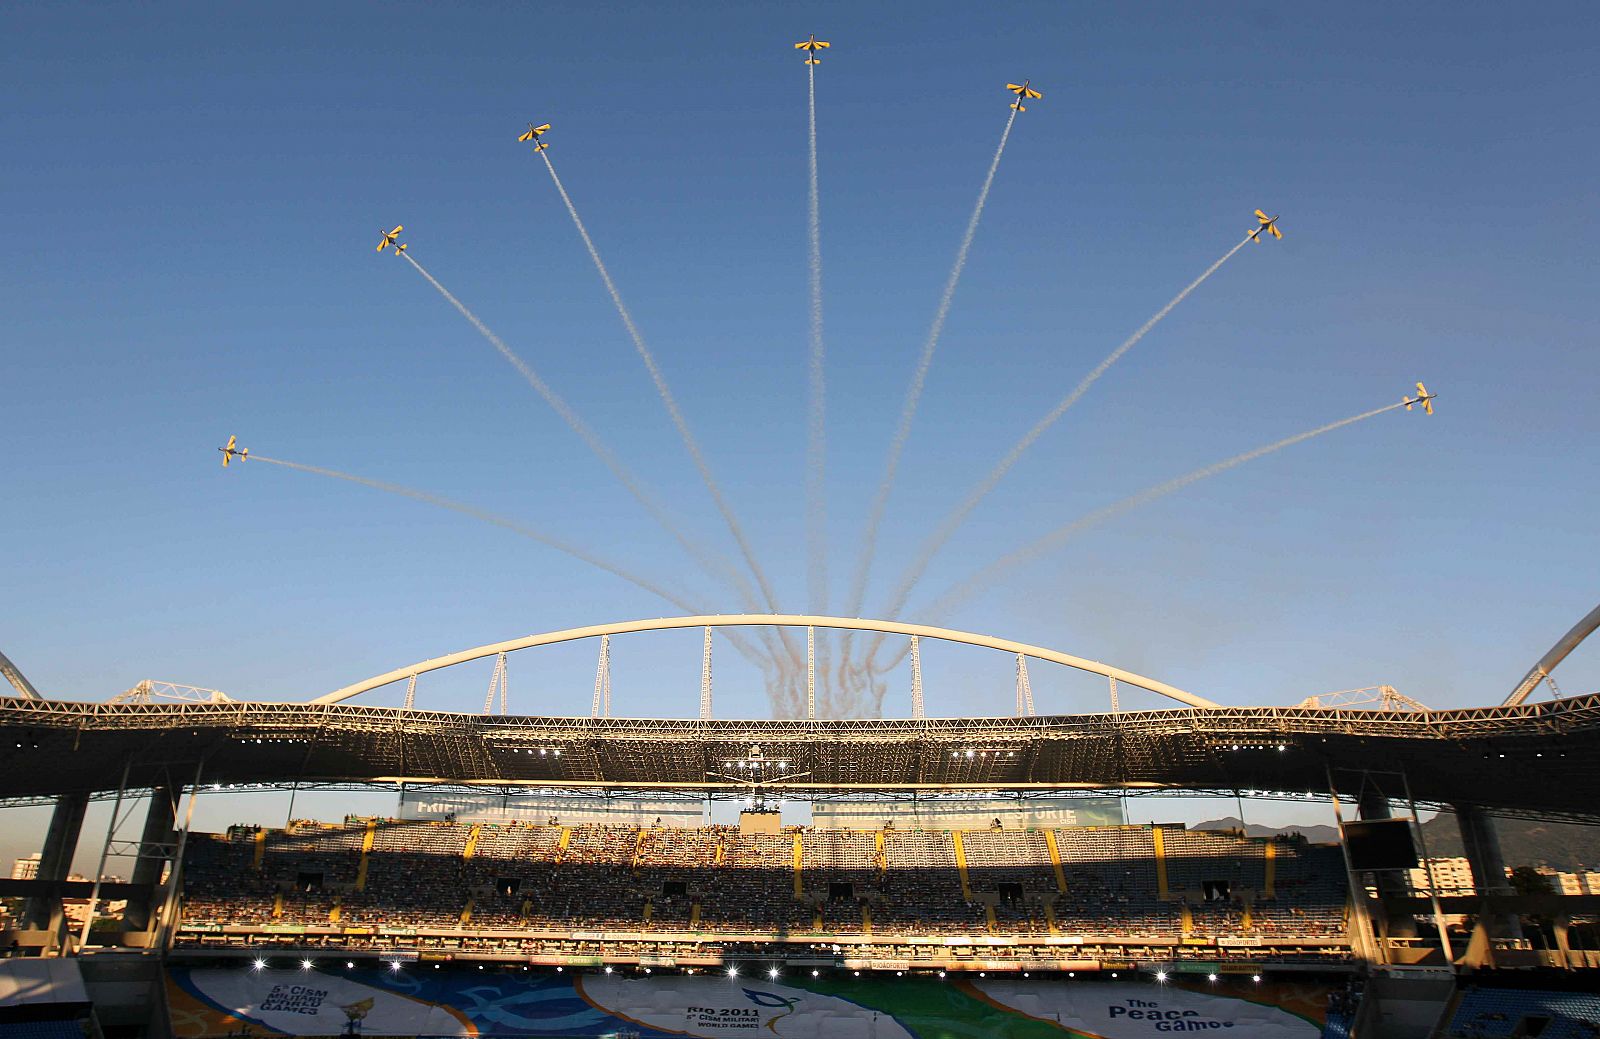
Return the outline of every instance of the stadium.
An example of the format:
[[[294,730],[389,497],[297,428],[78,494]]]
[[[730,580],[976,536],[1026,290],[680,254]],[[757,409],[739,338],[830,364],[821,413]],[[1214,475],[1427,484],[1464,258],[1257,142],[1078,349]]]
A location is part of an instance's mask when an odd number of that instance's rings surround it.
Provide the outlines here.
[[[1589,658],[1552,674],[1600,625],[1597,606],[1511,681],[1594,594],[1597,411],[1592,270],[1593,143],[1582,134],[1593,12],[1333,5],[1306,19],[1267,9],[1048,4],[814,5],[803,28],[757,4],[357,4],[19,8],[7,21],[17,102],[8,107],[6,337],[5,603],[0,729],[0,1038],[1069,1039],[1600,1039],[1600,702]]]
[[[1588,818],[1600,776],[1600,694],[1528,702],[1528,693],[1583,636],[1564,638],[1502,706],[1432,712],[1387,694],[1282,707],[1225,708],[1147,677],[1047,649],[946,629],[835,617],[674,617],[553,632],[425,660],[301,703],[240,702],[215,692],[146,682],[104,704],[44,699],[9,665],[17,694],[0,702],[0,783],[11,797],[56,805],[36,879],[0,882],[26,900],[20,925],[2,937],[33,984],[57,993],[33,1012],[77,1014],[92,1001],[103,1034],[239,1035],[728,1035],[763,1027],[780,1035],[1032,1035],[1038,1027],[1106,1037],[1220,1029],[1256,1036],[1386,1034],[1379,1021],[1442,1015],[1444,1034],[1509,1035],[1529,1017],[1581,1023],[1594,1012],[1580,990],[1600,975],[1599,896],[1512,892],[1492,817]],[[360,706],[347,700],[395,683],[458,664],[542,646],[648,629],[722,627],[835,626],[968,644],[1020,655],[1016,714],[989,718],[929,718],[916,688],[908,718],[734,720],[715,718],[708,653],[700,718],[610,718],[603,648],[590,717],[523,717]],[[1128,798],[1154,791],[1310,799],[1330,803],[1345,829],[1342,843],[1129,822]],[[194,802],[224,790],[294,788],[396,790],[398,813],[191,832]],[[104,849],[136,848],[131,881],[95,884],[65,879],[89,800],[149,798],[136,841],[108,831]],[[1455,812],[1477,889],[1471,895],[1412,885],[1418,805]],[[1026,684],[1028,662],[1064,664],[1108,679],[1113,709],[1091,714],[1035,716]],[[1117,682],[1177,700],[1171,710],[1116,710]],[[810,802],[810,825],[784,825],[783,800]],[[719,800],[739,805],[738,822],[714,823],[706,808]],[[82,927],[68,928],[63,901],[88,896]],[[63,981],[60,956],[83,968]]]

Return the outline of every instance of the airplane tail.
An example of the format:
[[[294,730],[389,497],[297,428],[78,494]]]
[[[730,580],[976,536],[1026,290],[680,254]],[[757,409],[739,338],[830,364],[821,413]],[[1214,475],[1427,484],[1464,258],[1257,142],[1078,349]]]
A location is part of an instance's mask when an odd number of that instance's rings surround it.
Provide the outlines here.
[[[1019,101],[1014,103],[1009,107],[1019,112],[1027,111],[1026,110],[1025,106]]]

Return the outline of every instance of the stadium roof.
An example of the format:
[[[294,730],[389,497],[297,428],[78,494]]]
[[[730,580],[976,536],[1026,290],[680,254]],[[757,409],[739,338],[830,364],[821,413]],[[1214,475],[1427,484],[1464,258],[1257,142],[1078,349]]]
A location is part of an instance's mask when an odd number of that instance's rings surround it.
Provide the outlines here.
[[[1401,769],[1419,803],[1475,805],[1506,814],[1600,817],[1600,694],[1532,704],[1438,711],[1396,711],[1274,707],[1195,709],[1065,716],[858,720],[708,720],[524,717],[417,711],[339,704],[254,703],[109,704],[0,698],[0,798],[115,790],[127,765],[130,788],[192,780],[198,765],[207,784],[362,782],[736,792],[749,786],[753,753],[763,760],[768,793],[792,796],[847,792],[1111,789],[1115,788],[1328,793],[1330,782],[1352,795],[1374,782],[1387,796],[1404,796]]]

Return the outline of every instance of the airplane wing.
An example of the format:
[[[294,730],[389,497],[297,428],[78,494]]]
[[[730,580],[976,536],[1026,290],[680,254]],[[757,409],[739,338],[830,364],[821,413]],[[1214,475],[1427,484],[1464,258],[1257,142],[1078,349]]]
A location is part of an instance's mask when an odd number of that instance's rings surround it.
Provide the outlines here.
[[[810,44],[806,41],[802,41],[794,45],[795,49],[809,49]]]
[[[1273,224],[1268,227],[1275,239],[1282,240],[1283,235],[1276,226]]]
[[[1020,95],[1024,89],[1023,85],[1011,83],[1006,84],[1007,89]]]
[[[820,49],[826,49],[830,47],[830,43],[825,41],[816,41],[813,47]]]
[[[534,136],[530,130],[520,134],[517,140],[520,142],[526,142],[532,140]]]
[[[403,230],[403,225],[397,225],[389,234],[392,236],[397,235]]]
[[[1032,89],[1025,90],[1025,96],[1036,99],[1042,99],[1042,92]]]
[[[1255,214],[1260,220],[1265,221],[1270,220],[1270,217],[1259,208],[1255,210]]]

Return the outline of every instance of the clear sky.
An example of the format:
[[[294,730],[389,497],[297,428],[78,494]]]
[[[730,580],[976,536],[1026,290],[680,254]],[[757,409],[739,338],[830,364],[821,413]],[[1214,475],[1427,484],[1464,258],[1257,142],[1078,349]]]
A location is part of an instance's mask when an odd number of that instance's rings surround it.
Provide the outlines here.
[[[877,614],[920,539],[1039,415],[1248,229],[1256,206],[1281,214],[1286,240],[1245,248],[1122,360],[1035,446],[938,559],[905,614],[913,620],[949,584],[1039,534],[1140,489],[1260,444],[1396,400],[1420,377],[1441,394],[1437,416],[1394,411],[1207,480],[1091,531],[939,620],[1117,663],[1227,703],[1291,703],[1312,693],[1388,682],[1431,706],[1494,703],[1597,597],[1600,294],[1594,291],[1600,56],[1592,4],[1084,5],[1080,4],[10,5],[0,16],[1,386],[3,648],[48,696],[102,700],[148,676],[264,699],[305,698],[409,661],[530,632],[681,610],[535,542],[447,511],[325,478],[252,463],[223,472],[214,448],[232,432],[257,453],[364,474],[467,501],[592,548],[718,612],[737,612],[507,364],[408,265],[374,253],[378,227],[404,222],[412,253],[561,392],[700,539],[733,550],[542,165],[515,136],[529,120],[553,122],[550,153],[788,610],[805,608],[806,72],[791,44],[813,30],[833,44],[817,74],[828,392],[831,609],[841,602],[908,379],[1007,115],[1005,81],[1030,77],[1046,94],[1016,121],[940,345],[890,508],[865,614]],[[691,714],[697,705],[699,638],[692,632],[620,639],[612,646],[618,714]],[[930,714],[1010,710],[1012,661],[1000,655],[931,646],[924,659]],[[585,714],[593,681],[593,645],[511,658],[512,711]],[[759,673],[718,642],[718,714],[768,714]],[[1096,710],[1103,685],[1039,666],[1032,678],[1041,711]],[[488,663],[423,680],[423,706],[480,710]],[[1557,675],[1569,693],[1600,687],[1600,649],[1585,647]],[[886,711],[906,711],[903,664]]]

